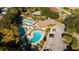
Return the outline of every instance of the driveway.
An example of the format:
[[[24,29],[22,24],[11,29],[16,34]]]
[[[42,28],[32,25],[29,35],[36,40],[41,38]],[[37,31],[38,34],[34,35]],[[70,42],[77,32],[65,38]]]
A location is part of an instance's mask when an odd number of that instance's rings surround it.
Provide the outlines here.
[[[62,33],[64,33],[64,28],[65,28],[64,24],[59,24],[61,23],[57,24],[54,28],[56,28],[56,31],[52,31],[52,27],[51,29],[49,33],[48,33],[46,46],[46,47],[44,48],[49,49],[53,51],[63,51],[63,50],[66,46],[67,45],[63,43]],[[49,34],[52,33],[54,34],[54,37],[51,37],[50,39]]]

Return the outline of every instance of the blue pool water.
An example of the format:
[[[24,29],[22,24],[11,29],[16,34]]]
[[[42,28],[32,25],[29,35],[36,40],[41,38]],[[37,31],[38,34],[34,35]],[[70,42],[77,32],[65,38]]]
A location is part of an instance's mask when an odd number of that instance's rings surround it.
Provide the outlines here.
[[[37,31],[33,33],[33,38],[31,39],[32,43],[34,43],[38,41],[38,39],[39,41],[42,36],[42,33],[38,31]]]
[[[29,20],[25,20],[24,23],[28,25],[32,25],[33,23],[33,21]]]

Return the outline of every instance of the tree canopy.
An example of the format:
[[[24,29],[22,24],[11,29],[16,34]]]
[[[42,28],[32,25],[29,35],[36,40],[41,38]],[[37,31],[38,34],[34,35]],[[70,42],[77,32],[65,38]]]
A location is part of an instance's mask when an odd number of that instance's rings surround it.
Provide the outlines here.
[[[5,15],[3,15],[3,17],[0,21],[0,33],[4,34],[3,35],[2,42],[4,42],[6,44],[11,41],[14,41],[15,39],[15,43],[18,43],[20,39],[20,38],[17,25],[18,25],[17,22],[18,20],[16,16],[18,14],[18,10],[15,8],[8,8],[8,10],[7,10]]]
[[[48,16],[50,18],[54,19],[58,19],[59,17],[59,13],[52,11],[48,8],[41,8],[41,14],[44,15]]]
[[[70,33],[77,32],[75,33],[79,33],[79,14],[75,15],[77,14],[72,14],[68,16],[65,18],[65,19],[64,23],[66,27],[66,31]]]
[[[63,42],[67,44],[71,44],[70,45],[73,50],[79,50],[79,44],[77,39],[71,35],[69,34],[64,33],[62,36],[64,38]]]

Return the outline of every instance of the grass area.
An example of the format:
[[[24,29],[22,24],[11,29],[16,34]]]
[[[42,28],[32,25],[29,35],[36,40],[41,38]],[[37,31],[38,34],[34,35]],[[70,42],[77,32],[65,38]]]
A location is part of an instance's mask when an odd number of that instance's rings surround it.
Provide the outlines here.
[[[47,35],[51,28],[48,27],[48,29],[47,27],[45,31],[46,35]]]

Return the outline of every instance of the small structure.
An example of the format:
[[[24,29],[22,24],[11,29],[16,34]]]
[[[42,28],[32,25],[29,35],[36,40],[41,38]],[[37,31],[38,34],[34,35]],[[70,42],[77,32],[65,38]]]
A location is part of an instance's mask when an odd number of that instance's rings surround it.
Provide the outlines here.
[[[37,12],[33,12],[32,15],[39,16],[41,15],[41,12],[39,11],[35,11]]]

